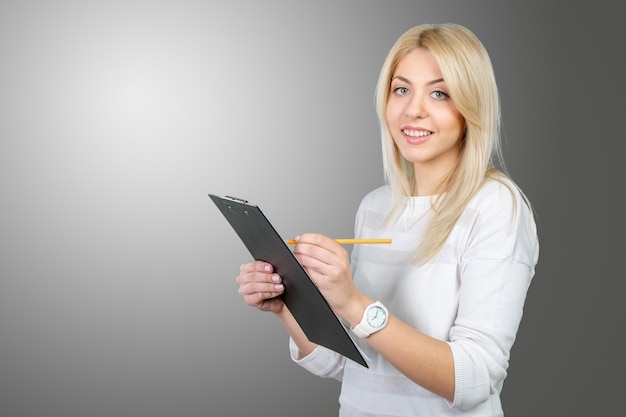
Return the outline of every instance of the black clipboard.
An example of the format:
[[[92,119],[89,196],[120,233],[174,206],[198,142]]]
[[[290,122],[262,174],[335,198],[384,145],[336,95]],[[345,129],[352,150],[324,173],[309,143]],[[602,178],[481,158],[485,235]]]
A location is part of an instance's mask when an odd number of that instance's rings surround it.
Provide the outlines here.
[[[310,341],[339,353],[363,366],[369,367],[345,328],[296,258],[284,239],[279,234],[259,207],[239,198],[209,194],[209,196],[230,224],[255,260],[261,260],[272,264],[278,274],[282,277],[285,290],[281,296],[284,302]]]

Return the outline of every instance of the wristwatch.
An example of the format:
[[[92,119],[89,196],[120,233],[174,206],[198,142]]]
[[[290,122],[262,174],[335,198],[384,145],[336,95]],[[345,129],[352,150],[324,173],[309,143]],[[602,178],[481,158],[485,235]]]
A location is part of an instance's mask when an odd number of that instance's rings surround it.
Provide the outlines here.
[[[369,336],[373,333],[380,330],[386,326],[388,319],[388,311],[384,305],[378,301],[366,307],[361,322],[352,327],[351,330],[354,334],[360,338],[365,338]]]

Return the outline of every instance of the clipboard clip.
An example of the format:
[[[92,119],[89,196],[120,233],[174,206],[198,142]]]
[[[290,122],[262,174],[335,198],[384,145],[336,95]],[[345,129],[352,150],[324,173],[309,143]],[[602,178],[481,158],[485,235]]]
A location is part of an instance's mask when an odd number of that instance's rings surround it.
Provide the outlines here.
[[[248,201],[244,199],[239,198],[231,196],[224,196],[227,198],[236,201],[246,204],[248,204]]]

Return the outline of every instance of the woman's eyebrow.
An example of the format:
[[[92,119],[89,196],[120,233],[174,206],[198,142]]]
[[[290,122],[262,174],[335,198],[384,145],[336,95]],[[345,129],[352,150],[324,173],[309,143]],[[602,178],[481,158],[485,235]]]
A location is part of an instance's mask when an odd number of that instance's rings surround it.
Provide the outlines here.
[[[407,79],[404,77],[397,75],[393,77],[392,80],[397,79],[405,83],[410,84],[412,83]]]
[[[393,77],[392,80],[397,79],[403,82],[408,84],[412,84],[411,81],[404,77],[399,75],[397,75]],[[443,78],[439,78],[428,82],[427,85],[432,85],[444,82],[444,80]]]
[[[442,78],[438,79],[436,79],[431,81],[426,84],[428,85],[432,85],[444,82],[444,79]]]

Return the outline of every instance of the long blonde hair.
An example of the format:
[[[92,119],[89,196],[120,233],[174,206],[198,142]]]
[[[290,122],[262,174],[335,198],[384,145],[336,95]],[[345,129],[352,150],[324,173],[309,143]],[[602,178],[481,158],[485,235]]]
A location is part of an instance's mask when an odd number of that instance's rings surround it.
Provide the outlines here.
[[[427,228],[426,236],[415,254],[415,261],[419,263],[425,262],[437,255],[466,206],[489,177],[498,180],[506,179],[500,148],[500,102],[491,60],[485,48],[478,38],[465,27],[455,24],[423,24],[408,30],[398,39],[389,52],[380,73],[376,90],[376,107],[381,129],[383,163],[386,182],[390,185],[392,196],[392,208],[386,221],[392,221],[402,209],[405,197],[412,195],[415,178],[412,164],[404,158],[393,141],[385,116],[390,90],[391,79],[400,60],[411,51],[420,47],[428,49],[437,61],[448,88],[450,96],[465,122],[465,130],[458,165],[439,184],[436,192],[432,199],[433,215]]]

